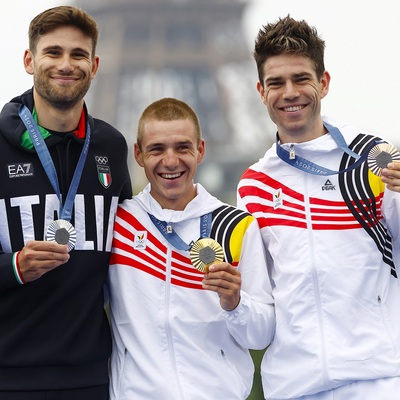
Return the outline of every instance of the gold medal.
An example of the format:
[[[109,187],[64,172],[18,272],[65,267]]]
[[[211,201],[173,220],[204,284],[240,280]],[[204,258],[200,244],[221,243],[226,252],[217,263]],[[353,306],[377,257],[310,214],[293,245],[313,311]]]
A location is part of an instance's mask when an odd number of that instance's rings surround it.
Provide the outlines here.
[[[68,251],[70,251],[74,248],[76,241],[76,233],[75,229],[71,223],[65,220],[60,219],[52,222],[49,226],[47,230],[46,236],[46,240],[49,241],[55,242],[59,244],[63,244],[68,246]]]
[[[190,251],[190,256],[193,266],[200,271],[207,273],[210,265],[217,262],[222,262],[224,258],[223,250],[220,244],[216,241],[210,238],[204,238],[195,242]]]
[[[382,169],[387,167],[388,164],[393,161],[400,161],[400,154],[398,150],[392,145],[387,143],[380,143],[373,147],[370,151],[368,155],[368,166],[372,173],[381,177]]]

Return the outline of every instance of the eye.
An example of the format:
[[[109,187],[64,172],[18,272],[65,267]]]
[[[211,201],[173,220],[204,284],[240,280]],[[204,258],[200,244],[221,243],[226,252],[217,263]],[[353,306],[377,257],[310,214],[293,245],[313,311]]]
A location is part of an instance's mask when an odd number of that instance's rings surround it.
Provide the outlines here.
[[[46,51],[44,54],[51,57],[56,57],[60,55],[61,53],[60,51],[55,49],[51,49],[51,50]]]
[[[266,87],[269,88],[276,88],[282,86],[282,82],[280,81],[268,81],[270,82],[266,82]]]
[[[162,153],[163,151],[163,147],[161,146],[153,146],[155,147],[148,148],[146,152],[149,154],[153,155]]]
[[[189,145],[183,144],[185,145],[182,145],[178,146],[178,150],[181,151],[185,151],[189,149]]]
[[[309,76],[300,76],[296,81],[296,82],[301,83],[307,82],[311,79],[310,78]]]
[[[89,59],[89,55],[85,52],[75,52],[71,54],[72,57],[76,59]]]

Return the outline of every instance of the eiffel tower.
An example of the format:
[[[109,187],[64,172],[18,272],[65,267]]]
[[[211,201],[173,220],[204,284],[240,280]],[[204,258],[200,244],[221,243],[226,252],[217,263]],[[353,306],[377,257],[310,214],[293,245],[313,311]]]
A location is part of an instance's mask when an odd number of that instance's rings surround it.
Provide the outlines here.
[[[88,11],[99,23],[100,37],[97,52],[100,56],[100,68],[87,97],[89,108],[92,114],[109,122],[121,130],[127,139],[130,150],[129,161],[135,193],[146,184],[144,177],[135,164],[132,152],[138,118],[145,107],[155,100],[164,97],[176,97],[190,104],[199,116],[203,135],[206,141],[206,156],[198,171],[197,178],[212,194],[228,202],[234,203],[236,184],[243,170],[257,159],[269,144],[267,130],[271,123],[255,89],[257,78],[256,68],[242,28],[243,13],[247,4],[246,0],[113,0],[81,0],[73,3]]]

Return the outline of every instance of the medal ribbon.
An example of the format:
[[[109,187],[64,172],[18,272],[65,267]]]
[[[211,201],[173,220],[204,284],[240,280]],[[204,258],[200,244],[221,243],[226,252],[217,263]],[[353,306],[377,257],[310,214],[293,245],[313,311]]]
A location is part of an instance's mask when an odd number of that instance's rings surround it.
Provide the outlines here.
[[[67,221],[71,221],[72,212],[74,201],[82,174],[88,152],[91,134],[89,122],[87,124],[87,131],[83,148],[80,155],[68,192],[63,207],[58,179],[55,167],[52,159],[44,140],[41,135],[38,127],[31,113],[27,107],[24,104],[19,110],[19,115],[26,127],[29,133],[39,158],[45,171],[60,202],[59,218]]]
[[[328,130],[332,137],[335,141],[339,148],[352,157],[357,161],[347,168],[339,171],[334,171],[314,163],[304,158],[297,155],[291,158],[291,154],[278,143],[278,133],[276,137],[276,143],[277,155],[284,161],[290,165],[305,172],[316,175],[333,175],[350,171],[356,168],[366,160],[370,149],[376,145],[374,141],[361,156],[353,152],[347,145],[344,138],[339,129],[325,122],[324,125]]]
[[[189,244],[185,243],[174,230],[168,232],[168,224],[164,221],[158,220],[155,216],[148,213],[150,219],[167,241],[171,244],[176,248],[180,250],[184,250],[189,251],[193,245],[193,241]],[[210,236],[212,217],[212,213],[208,213],[200,217],[200,238],[206,238]]]

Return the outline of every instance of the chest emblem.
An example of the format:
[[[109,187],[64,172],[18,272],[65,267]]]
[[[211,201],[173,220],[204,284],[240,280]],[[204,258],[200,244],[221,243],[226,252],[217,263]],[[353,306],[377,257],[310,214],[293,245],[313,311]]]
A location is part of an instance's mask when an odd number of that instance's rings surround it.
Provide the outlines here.
[[[322,191],[332,191],[336,190],[336,186],[328,179],[322,187]]]
[[[146,248],[147,242],[147,231],[139,231],[135,234],[134,238],[134,242],[133,246],[135,250],[143,250]]]
[[[108,163],[108,157],[106,156],[95,156],[95,158],[98,174],[98,178],[100,182],[105,189],[109,188],[112,182],[112,179],[110,167]]]
[[[282,190],[280,187],[273,195],[274,205],[274,209],[277,209],[283,206],[282,191]]]

